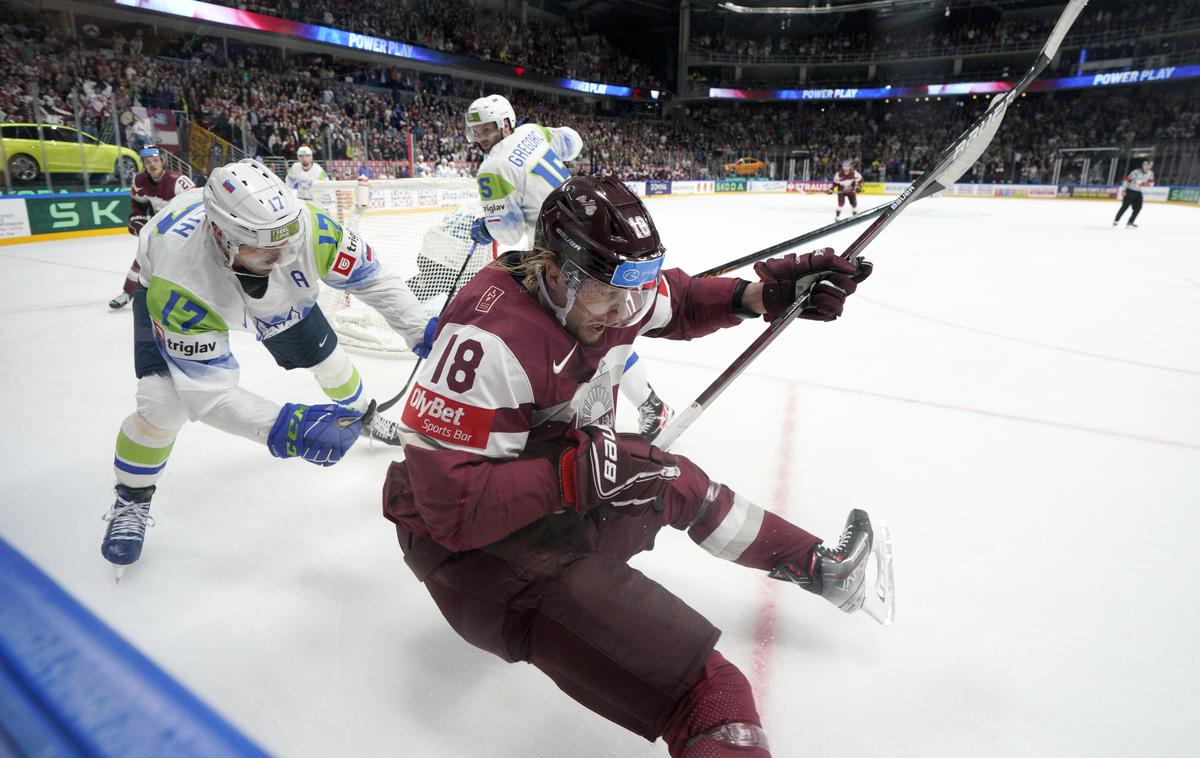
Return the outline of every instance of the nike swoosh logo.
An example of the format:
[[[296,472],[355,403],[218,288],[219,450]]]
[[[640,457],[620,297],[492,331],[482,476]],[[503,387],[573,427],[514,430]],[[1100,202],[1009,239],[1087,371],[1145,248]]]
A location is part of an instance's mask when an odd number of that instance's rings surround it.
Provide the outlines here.
[[[559,374],[562,369],[571,357],[578,346],[577,342],[565,358],[561,362],[553,363],[552,368],[554,374]]]
[[[326,343],[328,339],[328,335],[326,335],[326,337],[322,339],[318,345],[319,348],[323,347]]]

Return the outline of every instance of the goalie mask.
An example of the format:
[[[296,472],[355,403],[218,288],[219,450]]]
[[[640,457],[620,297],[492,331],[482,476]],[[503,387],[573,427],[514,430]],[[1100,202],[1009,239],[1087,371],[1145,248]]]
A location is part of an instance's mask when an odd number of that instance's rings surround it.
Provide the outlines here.
[[[566,302],[560,306],[547,290],[544,270],[538,280],[543,296],[565,327],[567,315],[573,308],[579,308],[587,318],[606,327],[628,327],[640,322],[650,311],[657,296],[660,270],[665,252],[652,219],[640,199],[621,182],[611,177],[575,177],[552,192],[543,203],[535,231],[535,248],[554,252],[560,271],[560,283],[566,293]]]
[[[261,163],[250,158],[214,169],[202,191],[208,220],[221,232],[216,238],[225,257],[225,263],[230,266],[240,254],[240,262],[250,268],[259,270],[290,265],[297,260],[307,230],[305,206],[281,180]]]

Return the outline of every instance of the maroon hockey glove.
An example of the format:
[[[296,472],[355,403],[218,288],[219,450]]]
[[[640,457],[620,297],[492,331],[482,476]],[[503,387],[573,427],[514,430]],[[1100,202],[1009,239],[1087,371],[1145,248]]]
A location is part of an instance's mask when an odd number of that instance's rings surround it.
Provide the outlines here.
[[[651,503],[665,492],[680,476],[681,470],[675,457],[655,447],[639,435],[615,433],[610,427],[589,426],[568,431],[569,444],[559,457],[559,477],[563,501],[569,507],[581,512],[602,504],[617,506],[636,506]]]
[[[765,310],[764,319],[773,322],[799,297],[812,289],[808,301],[801,311],[800,318],[824,321],[832,321],[841,315],[846,297],[855,292],[857,284],[867,278],[872,270],[872,264],[861,257],[848,262],[836,254],[831,247],[805,254],[793,254],[756,263],[753,269],[763,283],[762,299]]]
[[[140,213],[134,213],[129,216],[127,227],[129,234],[136,236],[147,222],[149,218],[147,215]]]

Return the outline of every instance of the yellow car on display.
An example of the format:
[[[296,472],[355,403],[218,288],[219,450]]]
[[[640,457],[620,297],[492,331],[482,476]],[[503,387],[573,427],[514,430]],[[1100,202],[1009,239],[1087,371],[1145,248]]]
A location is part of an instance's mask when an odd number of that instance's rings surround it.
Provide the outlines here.
[[[727,175],[736,176],[748,176],[755,175],[766,168],[765,162],[754,158],[744,157],[733,163],[725,164],[723,167]]]
[[[130,184],[135,174],[141,170],[141,161],[136,152],[130,149],[102,142],[93,136],[67,126],[48,124],[40,125],[44,149],[39,143],[39,125],[28,123],[0,123],[0,148],[13,183],[29,183],[37,180],[45,172],[52,174],[87,174],[106,175],[115,178],[123,174],[126,184]]]

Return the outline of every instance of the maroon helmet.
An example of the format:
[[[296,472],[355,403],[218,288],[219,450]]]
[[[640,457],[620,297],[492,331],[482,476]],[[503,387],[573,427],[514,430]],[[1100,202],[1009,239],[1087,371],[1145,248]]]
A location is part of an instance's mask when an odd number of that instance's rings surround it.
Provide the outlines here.
[[[535,231],[535,247],[555,252],[569,299],[565,307],[554,306],[560,320],[576,303],[586,309],[592,317],[616,325],[631,325],[648,312],[658,288],[658,279],[665,252],[652,219],[641,200],[619,180],[611,177],[573,177],[549,194],[542,205]]]

